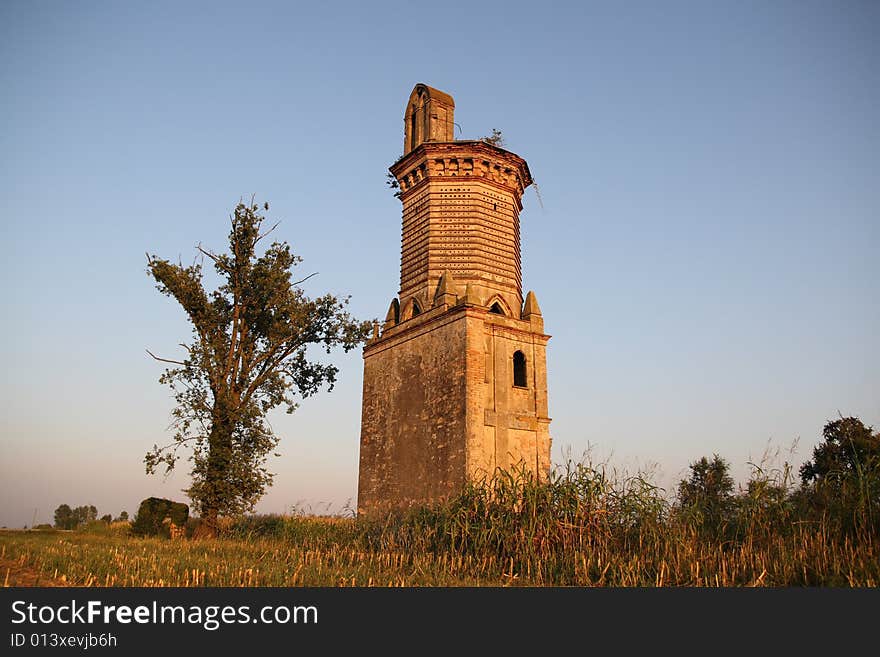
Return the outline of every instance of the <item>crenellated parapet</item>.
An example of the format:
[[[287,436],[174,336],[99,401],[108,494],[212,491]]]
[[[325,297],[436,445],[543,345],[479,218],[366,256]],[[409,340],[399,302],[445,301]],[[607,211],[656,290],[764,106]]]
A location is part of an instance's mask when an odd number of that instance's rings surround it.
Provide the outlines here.
[[[529,330],[539,333],[543,332],[543,318],[534,292],[529,292],[522,307],[511,308],[502,296],[496,293],[488,296],[470,282],[464,284],[456,280],[451,272],[443,271],[436,288],[428,298],[421,295],[409,298],[403,307],[398,298],[392,299],[380,334],[374,334],[372,342],[396,334],[401,330],[405,330],[420,322],[429,321],[433,316],[459,306],[465,306],[480,310],[497,317],[502,317],[529,323]]]
[[[444,178],[446,183],[451,178],[473,178],[501,186],[514,193],[518,202],[533,180],[526,161],[514,153],[480,140],[431,143],[424,143],[398,160],[390,169],[400,186],[402,200],[420,184],[432,178]]]

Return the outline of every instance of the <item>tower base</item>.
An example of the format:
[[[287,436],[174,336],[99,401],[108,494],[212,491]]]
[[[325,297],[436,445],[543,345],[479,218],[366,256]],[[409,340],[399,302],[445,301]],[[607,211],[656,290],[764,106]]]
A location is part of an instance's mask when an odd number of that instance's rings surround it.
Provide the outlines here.
[[[364,350],[364,376],[358,500],[358,514],[437,502],[461,492],[466,482],[493,476],[497,470],[521,467],[544,478],[550,473],[550,440],[547,408],[546,345],[550,337],[543,333],[543,321],[538,313],[518,320],[470,303],[442,304],[385,330],[381,337],[370,342]]]

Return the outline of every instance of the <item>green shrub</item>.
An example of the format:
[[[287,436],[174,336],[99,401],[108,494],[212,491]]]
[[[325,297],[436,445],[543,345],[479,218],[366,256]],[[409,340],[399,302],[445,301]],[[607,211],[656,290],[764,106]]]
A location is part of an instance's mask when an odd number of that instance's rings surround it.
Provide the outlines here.
[[[181,527],[186,526],[189,516],[189,507],[185,504],[162,498],[151,497],[142,501],[131,527],[131,533],[138,536],[155,536],[160,535],[168,537],[169,533],[169,526],[165,521],[167,517],[174,525]]]

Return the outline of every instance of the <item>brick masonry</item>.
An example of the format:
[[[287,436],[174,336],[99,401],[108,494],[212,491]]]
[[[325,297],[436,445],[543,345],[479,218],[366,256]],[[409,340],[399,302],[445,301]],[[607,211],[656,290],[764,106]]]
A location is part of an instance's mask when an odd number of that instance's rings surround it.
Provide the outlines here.
[[[547,336],[535,295],[530,292],[523,301],[520,262],[519,217],[522,193],[532,181],[526,162],[513,153],[481,141],[452,141],[453,102],[450,95],[416,84],[405,111],[405,154],[390,168],[400,185],[403,208],[400,291],[390,306],[383,328],[364,349],[364,377],[358,497],[358,513],[438,501],[458,492],[467,481],[493,475],[498,468],[523,467],[545,478],[551,466],[546,363]]]

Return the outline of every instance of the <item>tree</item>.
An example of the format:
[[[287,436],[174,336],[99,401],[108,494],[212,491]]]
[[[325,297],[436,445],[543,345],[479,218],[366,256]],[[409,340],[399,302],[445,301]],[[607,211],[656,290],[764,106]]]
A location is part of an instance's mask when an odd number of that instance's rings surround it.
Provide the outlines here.
[[[72,512],[75,523],[75,527],[79,527],[97,519],[97,510],[95,506],[91,505],[87,506],[80,506],[75,508]]]
[[[68,504],[61,504],[54,512],[55,526],[60,529],[74,529],[89,522],[97,519],[97,510],[95,506],[80,506],[72,509]]]
[[[56,528],[68,530],[76,528],[76,522],[71,507],[66,504],[62,504],[54,511],[54,522]]]
[[[162,447],[156,446],[144,457],[147,473],[154,473],[163,464],[167,473],[175,467],[181,447],[191,447],[191,487],[186,491],[203,520],[205,535],[216,535],[218,516],[250,511],[273,479],[264,464],[279,440],[266,421],[267,412],[282,404],[290,414],[297,408],[296,395],[305,399],[326,385],[332,390],[339,368],[311,358],[309,346],[318,346],[328,353],[336,346],[348,351],[360,344],[369,334],[371,322],[358,322],[344,310],[348,301],[329,294],[311,300],[298,285],[308,278],[292,282],[292,268],[301,261],[285,242],[273,242],[259,257],[257,246],[277,225],[261,233],[264,218],[256,204],[238,203],[231,217],[229,252],[221,255],[197,246],[202,261],[186,267],[148,254],[147,270],[161,293],[175,299],[185,311],[194,331],[183,360],[152,357],[176,366],[164,371],[159,381],[172,387],[176,404],[172,414],[175,431],[173,442]],[[202,263],[208,258],[223,283],[210,294],[203,287]]]
[[[813,458],[800,468],[802,487],[798,497],[808,510],[835,519],[846,530],[861,529],[880,533],[880,433],[873,432],[873,427],[865,426],[857,417],[841,417],[837,420],[829,421],[823,428],[824,441],[813,449]]]
[[[690,465],[691,474],[689,480],[681,480],[678,487],[678,497],[681,508],[694,513],[699,524],[707,528],[718,529],[729,516],[732,509],[734,484],[729,472],[729,464],[715,453],[711,462],[705,456]]]
[[[128,512],[124,510],[120,512],[120,513],[116,520],[117,521],[128,521],[129,517]]]
[[[813,449],[813,460],[802,465],[800,469],[801,480],[805,485],[814,482],[824,485],[838,486],[848,479],[876,471],[880,466],[880,433],[872,433],[872,427],[866,427],[857,417],[841,417],[840,419],[827,422],[823,429],[824,442]]]

